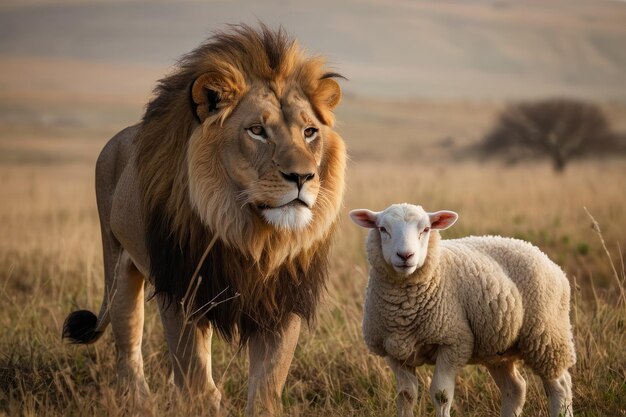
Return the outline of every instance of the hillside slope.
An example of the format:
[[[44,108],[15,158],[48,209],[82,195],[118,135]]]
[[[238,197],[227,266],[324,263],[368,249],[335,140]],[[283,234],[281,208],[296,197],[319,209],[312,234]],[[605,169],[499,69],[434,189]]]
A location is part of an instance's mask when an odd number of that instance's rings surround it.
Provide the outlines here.
[[[315,2],[276,1],[251,1],[210,2],[183,1],[174,3],[135,1],[97,2],[7,2],[0,6],[0,62],[7,57],[43,57],[126,63],[155,66],[163,72],[183,53],[187,52],[213,31],[228,23],[264,21],[271,25],[281,24],[310,50],[323,52],[339,70],[351,79],[347,90],[357,94],[393,98],[415,97],[488,99],[535,97],[549,95],[571,95],[590,98],[626,100],[626,3],[613,1],[493,2],[489,1],[454,2],[393,0],[343,1],[320,0]]]

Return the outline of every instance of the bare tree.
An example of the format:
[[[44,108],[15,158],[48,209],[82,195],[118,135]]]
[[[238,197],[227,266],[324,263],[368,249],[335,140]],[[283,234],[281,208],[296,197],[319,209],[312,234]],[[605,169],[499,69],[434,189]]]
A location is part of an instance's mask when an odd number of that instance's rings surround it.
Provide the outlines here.
[[[508,106],[500,115],[495,126],[486,136],[479,148],[484,155],[503,155],[512,163],[520,160],[546,156],[550,158],[556,171],[563,171],[567,163],[572,159],[594,155],[607,155],[626,151],[622,138],[611,132],[610,125],[602,110],[596,105],[570,99],[548,99],[543,101],[518,103]]]

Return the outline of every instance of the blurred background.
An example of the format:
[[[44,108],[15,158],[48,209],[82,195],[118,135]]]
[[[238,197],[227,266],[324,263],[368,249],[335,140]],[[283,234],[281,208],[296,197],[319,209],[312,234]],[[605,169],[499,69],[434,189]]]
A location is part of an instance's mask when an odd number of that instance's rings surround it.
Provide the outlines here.
[[[0,311],[0,415],[64,415],[69,410],[75,414],[116,415],[124,411],[112,395],[99,399],[115,382],[111,339],[85,351],[65,346],[58,337],[64,316],[75,307],[96,309],[102,293],[101,249],[93,183],[94,161],[107,140],[119,130],[139,121],[156,81],[171,70],[179,57],[230,23],[281,25],[310,53],[325,55],[333,69],[346,76],[343,102],[337,110],[338,130],[346,141],[350,155],[345,211],[359,207],[379,210],[394,202],[421,203],[427,210],[450,209],[460,213],[461,219],[444,237],[493,233],[527,239],[543,249],[566,270],[573,288],[573,312],[579,358],[574,372],[575,406],[583,415],[626,416],[626,304],[623,261],[626,243],[626,2],[602,0],[526,1],[473,0],[469,1],[354,0],[268,1],[1,0],[0,15]],[[337,235],[328,295],[320,311],[319,324],[302,338],[285,396],[291,415],[390,415],[393,411],[393,381],[383,363],[368,354],[360,338],[361,305],[367,278],[362,231],[344,219]],[[219,345],[215,367],[227,406],[239,414],[245,398],[245,359],[235,359],[234,349]],[[480,369],[463,374],[463,393],[455,406],[457,415],[476,416],[497,415],[497,400],[478,405],[472,400],[479,391],[498,399],[495,387]],[[148,304],[146,344],[154,354],[146,358],[148,381],[166,393],[166,359],[158,317]],[[533,401],[528,415],[545,415],[544,400]],[[529,391],[529,398],[543,397],[536,382]],[[427,396],[417,404],[422,413],[429,412]],[[586,208],[600,225],[595,229]],[[426,384],[428,373],[418,375]]]
[[[91,80],[97,76],[100,93],[132,93],[149,91],[155,75],[163,75],[181,54],[192,49],[215,30],[224,28],[225,23],[255,23],[260,20],[272,26],[282,25],[311,52],[322,53],[351,80],[345,89],[355,95],[405,99],[420,98],[477,99],[532,98],[564,94],[593,99],[626,100],[626,50],[624,46],[626,13],[623,2],[613,1],[465,1],[327,1],[306,2],[288,1],[188,1],[166,2],[128,1],[68,1],[4,0],[0,12],[0,55],[11,64],[5,71],[34,66],[41,68],[29,70],[32,87],[60,87],[62,64],[73,66],[72,75]],[[132,86],[119,84],[120,79],[126,80],[137,74]],[[95,74],[93,64],[107,64],[101,73]],[[138,74],[120,72],[131,66]],[[54,66],[45,71],[47,61]]]

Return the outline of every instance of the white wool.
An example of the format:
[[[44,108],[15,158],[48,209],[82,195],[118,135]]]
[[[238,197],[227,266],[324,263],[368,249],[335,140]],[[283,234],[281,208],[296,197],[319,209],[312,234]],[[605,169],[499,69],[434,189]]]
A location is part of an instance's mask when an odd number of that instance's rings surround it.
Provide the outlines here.
[[[431,231],[427,243],[409,242],[399,250],[416,250],[414,257],[426,255],[422,265],[409,274],[397,270],[384,252],[391,239],[378,229],[379,225],[402,222],[423,230],[429,215],[421,207],[405,204],[394,205],[382,212],[369,216],[375,223],[367,238],[368,261],[371,267],[364,308],[363,334],[366,344],[373,353],[385,357],[398,377],[399,415],[411,416],[418,382],[411,374],[417,365],[437,363],[430,394],[438,416],[448,417],[454,389],[454,375],[469,362],[487,365],[498,383],[503,393],[503,416],[519,414],[524,401],[525,383],[515,368],[515,361],[521,359],[544,380],[551,403],[551,417],[563,410],[571,416],[571,380],[567,371],[575,362],[573,338],[569,315],[570,286],[565,274],[539,249],[524,241],[496,236],[468,237],[460,239],[440,240],[438,230]],[[350,213],[357,223],[363,225],[354,218],[363,211],[356,210]],[[507,380],[503,384],[497,381],[497,375]],[[510,367],[507,372],[502,371],[503,363]],[[392,234],[405,229],[395,227]]]

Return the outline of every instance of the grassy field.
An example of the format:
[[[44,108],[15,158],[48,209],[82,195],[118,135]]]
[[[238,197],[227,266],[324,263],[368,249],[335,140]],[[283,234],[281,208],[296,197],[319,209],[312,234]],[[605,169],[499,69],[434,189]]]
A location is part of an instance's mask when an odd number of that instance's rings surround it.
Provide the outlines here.
[[[444,237],[491,233],[526,238],[543,249],[566,270],[573,288],[572,311],[578,358],[573,375],[575,412],[579,416],[626,416],[626,301],[619,296],[625,282],[623,258],[626,241],[626,160],[609,160],[574,163],[561,175],[554,174],[546,161],[510,167],[474,161],[463,154],[466,146],[474,143],[489,126],[501,104],[436,102],[396,103],[350,99],[339,112],[340,129],[350,148],[347,197],[332,257],[332,274],[316,325],[303,331],[283,396],[287,416],[389,416],[395,414],[394,381],[383,360],[368,353],[361,336],[362,303],[367,277],[363,231],[348,221],[346,212],[354,208],[381,209],[394,202],[421,203],[427,210],[450,209],[460,213],[460,220]],[[101,246],[93,185],[94,162],[100,149],[112,134],[140,112],[136,105],[116,106],[106,103],[92,112],[111,116],[68,121],[54,119],[31,123],[26,106],[12,116],[0,119],[0,342],[0,416],[115,416],[132,414],[133,405],[116,395],[113,339],[110,331],[95,346],[72,346],[60,341],[61,327],[66,314],[77,308],[98,309],[103,291]],[[154,302],[147,306],[144,345],[145,369],[154,397],[144,415],[190,415],[202,410],[202,406],[180,402],[167,382],[169,360]],[[244,408],[247,379],[246,353],[214,340],[214,375],[223,394],[224,415],[239,416]],[[458,378],[454,412],[455,416],[499,416],[499,393],[484,368],[468,366]],[[528,370],[523,371],[529,384],[525,416],[547,416],[546,403],[540,383]],[[417,408],[418,415],[435,415],[426,392],[432,370],[426,366],[418,371],[421,387]],[[626,107],[613,105],[605,107],[615,126],[622,129],[626,123]],[[599,223],[616,271],[607,255],[584,207]]]

